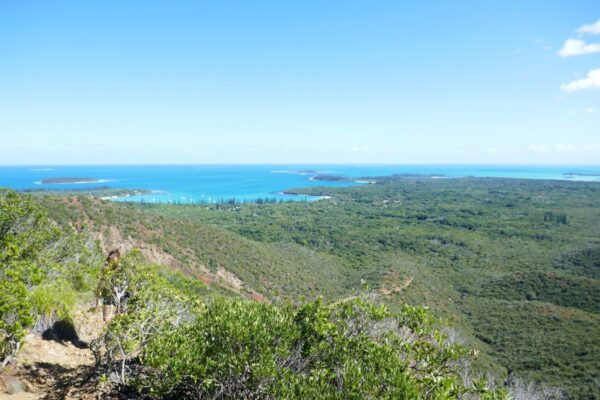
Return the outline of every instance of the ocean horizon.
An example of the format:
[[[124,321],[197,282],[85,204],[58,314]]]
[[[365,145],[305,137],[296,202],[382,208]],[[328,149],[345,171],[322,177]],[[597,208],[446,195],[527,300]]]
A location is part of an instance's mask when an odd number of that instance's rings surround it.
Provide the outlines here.
[[[508,165],[378,164],[210,164],[164,165],[40,165],[0,166],[0,186],[22,191],[51,190],[87,190],[102,189],[139,190],[143,193],[114,196],[110,199],[116,201],[159,203],[207,203],[233,200],[244,202],[265,199],[282,201],[311,200],[316,198],[303,195],[286,194],[285,190],[319,186],[339,187],[364,184],[356,181],[366,177],[388,176],[397,174],[438,178],[482,177],[501,178],[567,180],[600,182],[600,166],[578,165]],[[346,181],[313,179],[324,175],[342,178]]]

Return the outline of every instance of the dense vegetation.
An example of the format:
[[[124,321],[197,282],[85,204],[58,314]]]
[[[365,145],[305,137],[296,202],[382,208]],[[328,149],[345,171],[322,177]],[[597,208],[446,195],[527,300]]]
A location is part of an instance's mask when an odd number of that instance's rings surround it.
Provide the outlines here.
[[[207,398],[269,398],[304,399],[308,398],[351,399],[377,398],[386,399],[450,399],[459,398],[496,399],[505,398],[505,391],[487,388],[485,380],[464,380],[460,373],[469,373],[459,361],[467,359],[466,348],[450,341],[445,333],[435,330],[426,310],[407,306],[394,315],[384,306],[374,304],[364,297],[356,297],[327,306],[317,300],[298,307],[287,306],[279,307],[267,304],[225,300],[211,303],[199,315],[197,320],[183,328],[155,337],[145,349],[142,358],[146,368],[148,391],[162,396]]]
[[[51,315],[58,320],[68,320],[75,302],[88,301],[98,284],[104,301],[108,296],[115,307],[115,315],[106,325],[101,335],[91,343],[97,363],[99,389],[110,385],[113,396],[159,398],[267,399],[282,398],[347,398],[504,399],[507,392],[471,375],[468,369],[469,352],[463,345],[454,342],[454,336],[435,321],[425,309],[406,305],[397,314],[361,294],[327,305],[319,299],[300,305],[275,305],[247,300],[225,298],[209,289],[200,281],[146,261],[139,250],[133,249],[125,256],[112,259],[102,267],[97,259],[103,255],[98,246],[90,245],[91,233],[81,226],[60,229],[31,198],[4,190],[0,195],[2,260],[0,346],[3,363],[10,361],[28,330]]]
[[[53,314],[64,319],[69,319],[69,309],[73,304],[78,293],[88,291],[98,265],[95,256],[99,253],[85,238],[62,230],[50,221],[36,203],[27,197],[21,196],[12,191],[0,190],[0,365],[5,366],[18,350],[24,335],[35,323],[43,324]]]
[[[333,196],[331,200],[308,203],[290,203],[273,205],[197,206],[145,206],[142,211],[172,221],[207,224],[236,233],[258,245],[309,249],[315,256],[326,257],[319,272],[298,263],[302,276],[283,274],[285,279],[297,281],[286,287],[318,282],[316,292],[330,292],[333,283],[316,275],[324,271],[336,279],[336,289],[345,293],[364,279],[381,293],[393,310],[405,302],[429,305],[438,316],[451,319],[468,341],[485,353],[478,362],[488,368],[500,366],[508,373],[568,387],[571,395],[583,398],[599,398],[597,355],[600,351],[600,280],[600,187],[595,183],[491,179],[467,179],[439,180],[396,177],[375,185],[340,189],[326,188],[301,189],[303,193]],[[271,298],[277,298],[277,292],[263,286],[263,279],[270,280],[273,286],[285,285],[271,266],[267,277],[257,272],[252,275],[238,265],[223,263],[250,285]]]
[[[329,200],[277,204],[159,205],[120,204],[96,200],[81,194],[71,197],[42,196],[39,200],[53,221],[93,234],[105,244],[116,242],[143,249],[144,254],[157,257],[171,267],[207,282],[209,296],[244,297],[291,306],[278,306],[216,301],[213,307],[240,307],[248,315],[235,314],[241,322],[249,315],[266,323],[277,314],[284,330],[296,334],[292,322],[306,300],[322,296],[327,302],[348,296],[365,281],[383,300],[390,315],[402,316],[407,304],[429,306],[434,315],[453,327],[468,344],[478,350],[473,369],[492,372],[499,377],[521,377],[566,388],[571,398],[600,399],[597,356],[600,352],[600,304],[600,186],[594,183],[495,179],[439,179],[392,177],[377,184],[338,189],[318,188],[298,190],[304,193],[332,196]],[[210,393],[211,388],[188,385],[198,379],[190,365],[160,361],[160,352],[136,359],[150,381],[139,383],[146,391]],[[185,328],[203,335],[207,327],[194,318]],[[206,343],[187,343],[189,351],[207,355]],[[179,344],[181,330],[169,328],[173,332],[161,337]],[[210,319],[211,300],[194,312]],[[292,342],[277,338],[284,352],[289,350]],[[172,371],[173,375],[154,375],[153,371]],[[145,349],[168,349],[168,343]],[[153,386],[152,379],[168,386]],[[251,351],[261,354],[260,347]]]
[[[126,312],[115,317],[106,327],[103,335],[92,344],[104,377],[118,375],[121,386],[135,389],[137,394],[151,398],[272,399],[286,398],[291,399],[320,398],[334,399],[367,398],[396,399],[505,399],[507,391],[502,388],[495,389],[484,379],[473,377],[469,370],[469,354],[465,346],[455,342],[451,331],[438,325],[425,309],[406,305],[396,314],[364,295],[354,296],[326,305],[320,299],[296,306],[288,304],[278,306],[259,302],[208,296],[204,286],[196,280],[172,279],[174,275],[145,264],[135,250],[122,261],[130,295]]]

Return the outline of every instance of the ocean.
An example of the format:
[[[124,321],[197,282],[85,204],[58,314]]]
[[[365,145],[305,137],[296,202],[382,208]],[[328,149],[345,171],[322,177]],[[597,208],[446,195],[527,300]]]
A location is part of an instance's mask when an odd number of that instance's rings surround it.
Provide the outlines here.
[[[312,180],[315,175],[329,175],[351,178],[404,174],[439,175],[445,178],[468,177],[494,177],[594,181],[600,183],[600,166],[557,166],[427,165],[140,165],[136,166],[96,165],[92,166],[0,166],[0,187],[7,187],[18,190],[53,190],[92,189],[102,187],[117,189],[141,189],[148,191],[143,194],[114,197],[115,201],[162,203],[187,203],[227,201],[233,199],[242,202],[260,199],[293,200],[315,200],[311,197],[283,194],[286,189],[319,186],[344,186],[357,185],[362,183]],[[83,178],[78,182],[68,179],[62,183],[60,178],[70,178],[75,177]],[[49,179],[56,183],[43,183]]]

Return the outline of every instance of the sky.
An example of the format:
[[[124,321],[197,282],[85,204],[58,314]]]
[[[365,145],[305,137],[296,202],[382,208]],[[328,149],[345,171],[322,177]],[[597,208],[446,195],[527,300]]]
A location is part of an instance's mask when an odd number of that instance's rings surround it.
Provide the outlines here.
[[[352,1],[245,1],[120,1],[54,1],[0,0],[0,165],[23,164],[310,163],[600,164],[600,0]]]

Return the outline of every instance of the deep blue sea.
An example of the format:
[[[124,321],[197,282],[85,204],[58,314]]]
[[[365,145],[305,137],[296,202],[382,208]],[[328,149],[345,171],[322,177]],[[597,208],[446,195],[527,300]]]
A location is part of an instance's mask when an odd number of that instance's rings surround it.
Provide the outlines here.
[[[537,179],[582,180],[600,182],[600,166],[527,166],[451,165],[172,165],[110,166],[0,166],[0,187],[7,187],[19,190],[32,189],[50,189],[54,190],[87,189],[102,187],[151,190],[151,193],[112,199],[118,201],[177,203],[215,202],[223,200],[252,201],[261,198],[274,198],[282,200],[293,200],[312,199],[305,196],[295,196],[282,194],[286,189],[316,186],[346,186],[360,184],[349,182],[331,182],[310,180],[316,174],[336,175],[351,178],[400,174],[442,175],[446,178],[467,177],[501,177]],[[54,184],[41,184],[45,178],[79,177],[96,179],[96,183]]]

